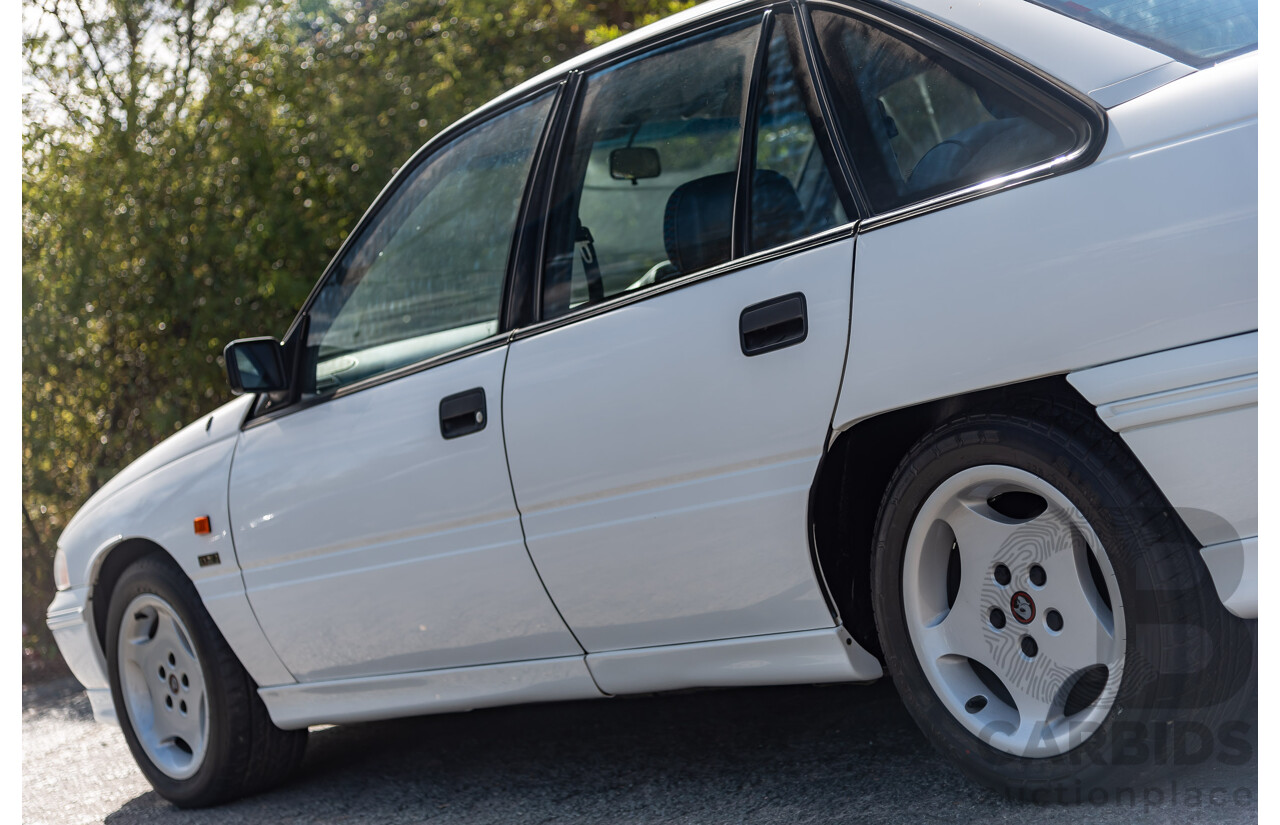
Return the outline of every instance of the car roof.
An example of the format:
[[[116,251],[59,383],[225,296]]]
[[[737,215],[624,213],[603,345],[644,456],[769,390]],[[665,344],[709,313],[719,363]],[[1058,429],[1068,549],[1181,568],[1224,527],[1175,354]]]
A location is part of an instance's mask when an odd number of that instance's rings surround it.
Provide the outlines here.
[[[1089,96],[1105,108],[1114,107],[1196,70],[1163,54],[1025,0],[984,0],[980,2],[956,2],[952,0],[872,0],[863,3],[809,2],[810,8],[862,5],[906,12],[908,16],[924,17],[960,33],[974,37],[1030,65]],[[537,89],[550,86],[572,71],[601,61],[684,26],[732,12],[769,5],[758,0],[709,0],[591,49],[529,79],[472,111],[443,132],[456,135],[456,128],[480,118]]]

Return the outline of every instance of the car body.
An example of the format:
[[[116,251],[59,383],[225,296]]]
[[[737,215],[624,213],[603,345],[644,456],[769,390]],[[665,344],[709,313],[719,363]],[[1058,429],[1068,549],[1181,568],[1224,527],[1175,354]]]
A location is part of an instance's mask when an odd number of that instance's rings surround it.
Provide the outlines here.
[[[999,417],[1043,396],[1088,412],[1108,450],[1137,460],[1221,606],[1243,620],[1257,617],[1257,52],[1181,59],[1032,2],[879,2],[709,2],[595,49],[502,95],[437,136],[405,165],[354,230],[280,345],[266,338],[228,347],[231,383],[250,391],[196,421],[131,464],[87,502],[62,534],[50,627],[101,721],[129,706],[110,694],[110,595],[132,563],[158,553],[177,565],[279,729],[533,702],[705,687],[876,680],[885,673],[884,617],[873,614],[875,559],[904,461],[932,430],[973,412]],[[448,276],[406,281],[428,261]],[[1052,506],[1056,486],[1026,488]],[[1033,609],[1015,598],[1009,619]]]

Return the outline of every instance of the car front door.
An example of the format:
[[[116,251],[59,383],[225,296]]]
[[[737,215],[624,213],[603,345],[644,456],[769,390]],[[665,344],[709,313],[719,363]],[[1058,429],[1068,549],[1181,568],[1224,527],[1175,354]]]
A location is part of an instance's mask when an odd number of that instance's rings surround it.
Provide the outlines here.
[[[530,552],[549,592],[586,651],[595,652],[814,629],[833,625],[811,560],[807,516],[809,492],[825,443],[847,351],[854,242],[847,201],[811,124],[795,20],[785,9],[746,17],[587,75],[552,193],[539,322],[517,333],[509,357],[503,400],[510,470]]]
[[[400,176],[327,275],[306,308],[296,401],[251,420],[241,434],[230,478],[230,512],[236,552],[253,612],[283,663],[302,682],[581,654],[538,579],[526,551],[505,463],[501,395],[507,348],[499,319],[510,250],[528,174],[553,102],[553,91],[490,118],[443,145]]]

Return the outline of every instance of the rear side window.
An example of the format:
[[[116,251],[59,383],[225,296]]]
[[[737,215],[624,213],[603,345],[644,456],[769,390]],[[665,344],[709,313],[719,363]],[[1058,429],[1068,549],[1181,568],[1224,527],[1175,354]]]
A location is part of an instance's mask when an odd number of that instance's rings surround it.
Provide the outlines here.
[[[814,10],[812,20],[839,113],[839,124],[862,184],[876,212],[887,211],[1054,160],[1071,152],[1087,140],[1087,125],[1069,111],[1022,89],[1020,84],[991,70],[984,71],[976,60],[963,62],[897,29],[834,12]]]
[[[789,10],[774,12],[769,25],[757,14],[588,75],[578,110],[570,126],[567,150],[556,173],[542,291],[542,319],[554,318],[572,310],[722,264],[739,254],[769,249],[849,222],[847,194],[831,175],[832,148],[816,134],[810,114],[817,106],[804,64],[802,43],[795,17]],[[757,95],[750,94],[756,65],[761,69]],[[736,240],[735,224],[745,237]]]
[[[752,70],[761,20],[757,16],[613,66],[588,76],[579,114],[571,131],[571,147],[558,169],[543,292],[543,318],[553,318],[575,308],[657,283],[683,273],[729,261],[734,188]]]

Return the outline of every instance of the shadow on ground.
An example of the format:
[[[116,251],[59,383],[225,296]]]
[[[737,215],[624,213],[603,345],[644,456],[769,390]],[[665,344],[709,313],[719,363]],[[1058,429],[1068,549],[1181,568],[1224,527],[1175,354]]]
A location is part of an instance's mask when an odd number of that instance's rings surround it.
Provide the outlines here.
[[[1217,752],[1177,776],[1081,805],[1035,807],[1011,802],[968,781],[931,749],[905,712],[890,683],[867,686],[789,687],[731,690],[508,708],[315,730],[299,775],[284,788],[212,810],[180,812],[151,792],[136,797],[105,818],[112,825],[152,822],[214,823],[281,822],[349,823],[676,822],[688,823],[969,822],[1212,822],[1216,824],[1257,821],[1257,761],[1227,766]],[[1249,717],[1250,746],[1256,754],[1255,716]]]

